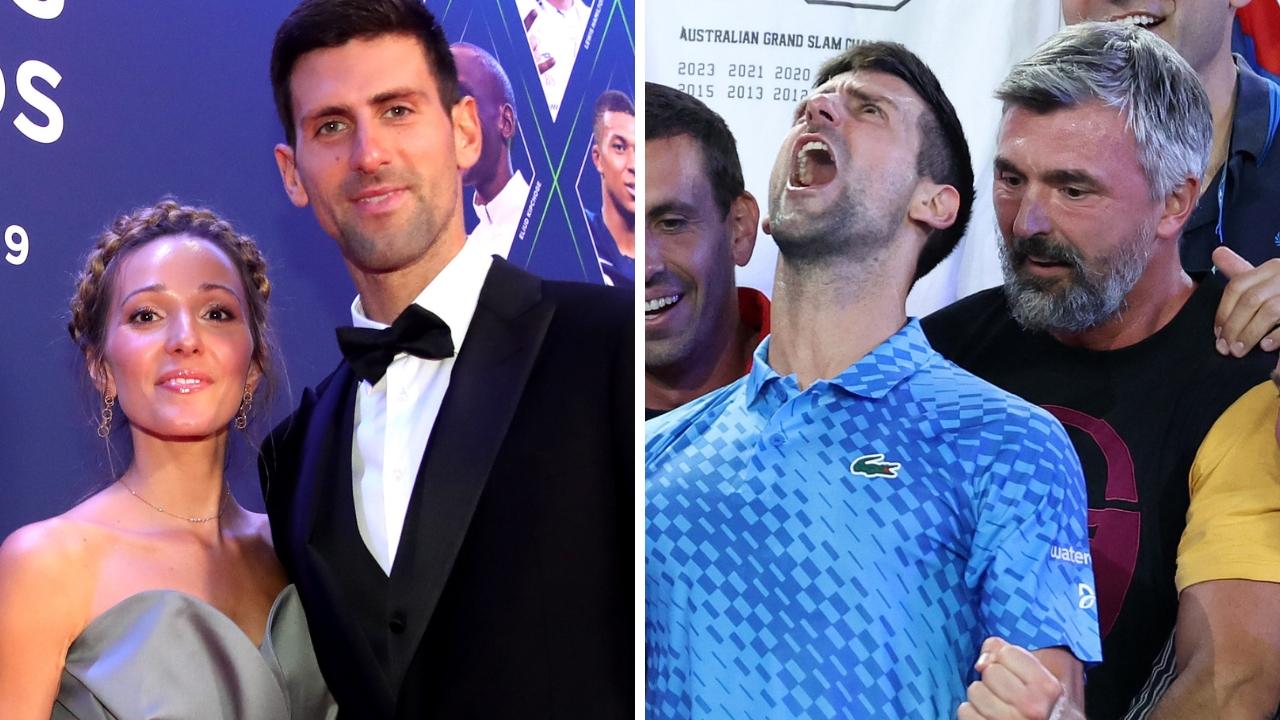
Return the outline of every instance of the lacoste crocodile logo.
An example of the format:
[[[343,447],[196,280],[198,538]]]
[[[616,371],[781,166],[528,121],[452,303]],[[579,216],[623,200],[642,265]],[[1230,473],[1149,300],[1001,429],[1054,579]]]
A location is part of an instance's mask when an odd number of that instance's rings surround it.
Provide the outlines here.
[[[884,453],[876,453],[862,456],[854,460],[850,466],[850,473],[870,478],[881,477],[894,478],[898,477],[897,471],[901,464],[896,462],[884,462]]]

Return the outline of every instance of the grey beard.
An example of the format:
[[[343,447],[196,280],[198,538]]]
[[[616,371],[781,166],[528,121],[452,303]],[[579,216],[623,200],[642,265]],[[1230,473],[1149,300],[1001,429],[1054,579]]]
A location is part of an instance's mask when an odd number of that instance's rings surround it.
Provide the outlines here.
[[[1064,281],[1044,282],[1037,278],[1020,276],[1014,266],[1014,261],[1007,243],[1001,241],[999,248],[1004,283],[1003,288],[1013,317],[1023,328],[1033,331],[1078,333],[1101,325],[1123,309],[1126,297],[1146,269],[1152,250],[1152,239],[1147,229],[1142,228],[1143,238],[1119,249],[1106,258],[1102,270],[1088,269],[1075,251],[1062,248],[1062,254],[1055,257],[1072,265],[1070,276]]]

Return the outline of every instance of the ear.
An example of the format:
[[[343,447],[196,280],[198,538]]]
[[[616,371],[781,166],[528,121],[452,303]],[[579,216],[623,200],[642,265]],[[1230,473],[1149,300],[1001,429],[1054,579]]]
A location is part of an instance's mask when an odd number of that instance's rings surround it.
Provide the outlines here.
[[[503,104],[499,111],[499,120],[498,124],[500,136],[505,140],[509,141],[515,136],[517,125],[514,109],[510,104]]]
[[[482,146],[482,135],[478,118],[477,108],[473,97],[465,96],[450,109],[454,137],[456,161],[459,171],[464,171],[470,168],[478,161]]]
[[[592,162],[597,172],[602,174],[603,170],[601,166],[601,153],[599,148],[599,144],[593,137],[591,149],[591,156]]]
[[[1177,239],[1190,215],[1198,203],[1200,183],[1198,179],[1188,176],[1183,182],[1176,187],[1165,197],[1163,211],[1156,225],[1156,237],[1162,239]]]
[[[908,219],[921,223],[935,230],[947,229],[955,222],[959,210],[960,198],[957,190],[952,185],[938,184],[925,179],[919,184],[908,209]]]
[[[87,369],[93,384],[100,395],[116,395],[116,387],[113,374],[105,361],[86,354],[85,360]]]
[[[757,202],[751,193],[745,191],[730,204],[728,219],[730,223],[730,249],[735,264],[740,267],[744,266],[749,262],[754,250],[760,218],[760,210]]]
[[[282,143],[275,145],[274,154],[285,191],[292,203],[297,207],[301,208],[306,207],[309,201],[307,193],[301,181],[297,170],[295,152],[294,148],[286,144]]]
[[[264,376],[263,370],[256,361],[251,363],[246,380],[246,385],[251,393],[255,393]]]

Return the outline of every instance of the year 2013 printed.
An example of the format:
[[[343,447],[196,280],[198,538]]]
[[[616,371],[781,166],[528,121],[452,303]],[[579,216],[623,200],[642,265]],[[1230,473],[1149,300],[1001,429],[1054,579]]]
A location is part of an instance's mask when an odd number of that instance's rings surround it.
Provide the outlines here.
[[[4,240],[7,251],[4,257],[8,264],[15,266],[19,266],[25,263],[28,257],[30,244],[27,232],[23,227],[15,224],[7,227],[4,231]]]

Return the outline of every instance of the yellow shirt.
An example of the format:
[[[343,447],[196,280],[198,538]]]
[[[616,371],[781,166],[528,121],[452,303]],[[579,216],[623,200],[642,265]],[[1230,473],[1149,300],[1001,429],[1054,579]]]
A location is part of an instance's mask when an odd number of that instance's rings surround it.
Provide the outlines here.
[[[1275,434],[1279,400],[1275,384],[1267,380],[1242,395],[1214,424],[1197,453],[1189,475],[1190,502],[1186,526],[1179,543],[1175,583],[1179,592],[1192,585],[1212,580],[1233,579],[1280,582],[1280,451]]]

